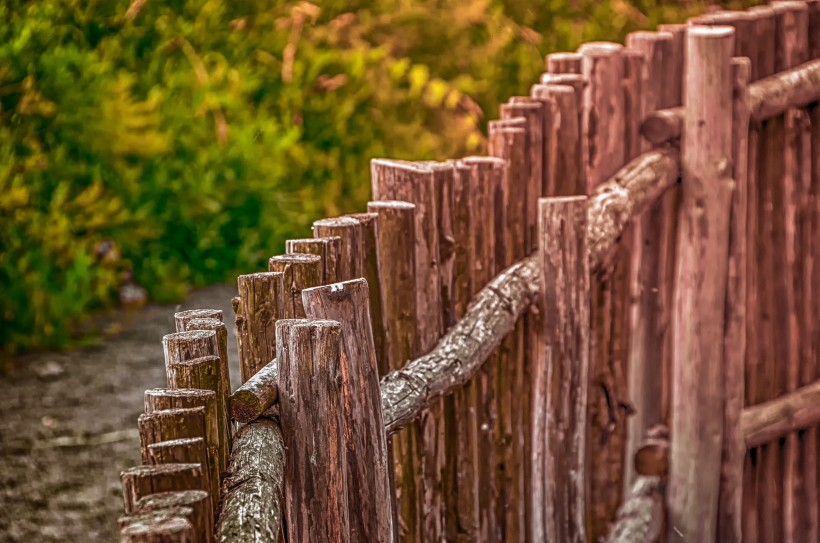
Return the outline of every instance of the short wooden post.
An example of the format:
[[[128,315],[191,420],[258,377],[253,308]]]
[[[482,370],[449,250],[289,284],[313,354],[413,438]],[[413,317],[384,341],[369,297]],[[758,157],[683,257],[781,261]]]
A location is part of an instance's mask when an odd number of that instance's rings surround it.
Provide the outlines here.
[[[286,240],[286,253],[292,253],[311,254],[319,256],[322,260],[321,266],[322,270],[321,284],[328,284],[337,282],[337,271],[339,255],[341,244],[341,238],[337,236],[335,237]]]
[[[201,464],[205,486],[211,490],[212,509],[215,510],[219,497],[219,482],[212,482],[207,447],[203,437],[194,437],[155,442],[147,445],[146,450],[146,458],[143,458],[143,463],[147,465],[186,463]]]
[[[230,365],[228,358],[228,332],[226,324],[213,318],[196,318],[189,320],[186,324],[188,331],[201,330],[212,330],[216,333],[217,337],[218,354],[220,361],[221,393],[223,398],[229,398],[231,393],[231,388],[229,370]],[[229,439],[228,446],[230,449],[231,432],[228,432],[227,438]]]
[[[148,452],[148,446],[154,443],[185,438],[194,438],[204,436],[206,431],[205,410],[201,407],[192,407],[190,408],[172,408],[141,414],[138,419],[138,425],[140,437],[140,447],[142,463],[148,464],[150,459]]]
[[[177,463],[134,467],[121,472],[120,477],[124,494],[125,513],[130,514],[135,512],[138,500],[146,496],[160,492],[194,490],[208,490],[206,485],[202,467],[198,464],[187,464]]]
[[[587,198],[581,197],[539,199],[539,230],[541,238],[539,257],[542,266],[541,283],[545,347],[547,360],[546,397],[539,398],[538,407],[546,411],[547,425],[545,461],[545,507],[546,536],[549,541],[583,542],[587,540],[586,513],[587,464],[586,459],[587,405],[589,374],[590,319],[590,274],[586,238]]]
[[[542,132],[542,179],[539,194],[550,194],[554,192],[557,184],[556,173],[558,158],[558,131],[559,127],[557,105],[555,101],[551,96],[544,85],[532,85],[530,92],[530,96],[542,104],[543,121]],[[566,74],[555,77],[581,79],[577,74]]]
[[[185,433],[158,433],[152,430],[150,434],[157,437],[145,440],[146,444],[158,442],[173,439],[188,437],[204,437],[208,448],[209,477],[211,481],[219,481],[220,467],[218,463],[220,437],[218,424],[216,395],[215,391],[196,389],[150,389],[145,391],[144,399],[145,413],[149,415],[167,410],[184,410],[202,408],[204,415],[204,434],[190,430],[197,427],[183,421],[180,426],[186,429]],[[147,462],[143,454],[143,463]],[[161,418],[158,423],[164,424]]]
[[[221,310],[209,309],[194,309],[177,312],[174,315],[176,332],[183,332],[188,330],[187,325],[190,320],[197,319],[215,319],[220,322],[223,321],[223,313]]]
[[[162,340],[165,360],[166,375],[169,385],[172,379],[171,365],[177,362],[207,356],[214,356],[218,355],[218,339],[215,331],[193,331],[181,332],[165,335]]]
[[[213,541],[213,512],[210,506],[210,498],[207,492],[196,490],[187,491],[167,492],[149,495],[137,501],[136,508],[137,514],[161,510],[190,508],[191,514],[186,517],[193,527],[198,541],[208,542]],[[127,523],[125,525],[121,524],[122,529]]]
[[[715,541],[724,420],[722,416],[714,416],[724,410],[724,366],[723,337],[728,269],[729,221],[733,183],[731,179],[732,137],[732,60],[734,31],[731,27],[691,27],[688,32],[687,45],[688,70],[684,101],[686,105],[682,149],[683,192],[680,212],[677,260],[678,266],[673,317],[673,411],[671,428],[668,537],[670,541]]]
[[[555,137],[555,184],[549,188],[548,195],[553,196],[570,196],[586,193],[586,188],[583,184],[583,170],[581,160],[581,145],[580,128],[578,121],[581,105],[577,100],[577,93],[571,86],[550,84],[538,88],[534,91],[536,96],[543,97],[550,97],[555,103],[556,114],[555,119],[556,126]]]
[[[569,73],[580,74],[582,69],[582,58],[578,53],[566,52],[548,53],[545,62],[545,66],[548,72],[554,74],[560,74]]]
[[[280,364],[279,387],[281,396],[280,409],[282,425],[289,430],[284,434],[286,461],[285,485],[286,513],[289,541],[295,543],[345,542],[350,541],[346,473],[346,440],[345,436],[340,351],[340,324],[332,321],[282,320],[277,323],[277,358]]]
[[[120,543],[193,543],[197,541],[195,529],[187,519],[174,516],[171,516],[152,522],[130,524],[120,530]]]
[[[385,360],[382,371],[398,370],[418,352],[418,339],[416,299],[417,285],[415,271],[415,239],[416,229],[415,214],[416,206],[408,202],[386,201],[368,202],[368,211],[379,215],[376,243],[377,256],[380,273],[380,285],[383,302],[383,324],[385,331]],[[421,533],[421,520],[418,507],[421,489],[419,482],[421,467],[419,461],[417,430],[414,425],[391,439],[391,447],[395,471],[395,482],[398,494],[397,513],[400,537]]]
[[[227,411],[227,398],[222,395],[221,372],[220,358],[216,356],[206,356],[189,360],[178,361],[171,365],[171,377],[169,384],[171,388],[212,390],[216,393],[216,409],[219,440],[218,454],[217,459],[220,472],[225,469],[230,451],[229,445],[230,421]]]
[[[340,237],[340,246],[337,263],[336,281],[344,281],[364,276],[364,263],[362,259],[362,239],[361,224],[356,219],[349,217],[319,219],[313,223],[314,238]]]
[[[268,272],[278,272],[283,274],[284,299],[285,301],[284,318],[304,318],[305,315],[301,297],[301,291],[306,288],[314,287],[321,284],[321,258],[315,255],[303,254],[290,254],[271,257],[268,262]]]
[[[369,287],[366,280],[360,279],[309,289],[302,292],[306,314],[311,318],[338,321],[341,327],[341,368],[346,432],[348,497],[351,540],[391,543],[396,535],[396,528],[393,524],[394,497],[391,492],[388,471],[391,467],[388,462],[386,438],[381,408],[381,400],[374,342],[369,311]]]
[[[284,317],[285,303],[284,274],[280,273],[264,272],[238,276],[237,281],[240,297],[240,309],[237,315],[237,336],[242,337],[240,355],[240,368],[241,382],[245,382],[276,356],[275,333],[275,322]]]

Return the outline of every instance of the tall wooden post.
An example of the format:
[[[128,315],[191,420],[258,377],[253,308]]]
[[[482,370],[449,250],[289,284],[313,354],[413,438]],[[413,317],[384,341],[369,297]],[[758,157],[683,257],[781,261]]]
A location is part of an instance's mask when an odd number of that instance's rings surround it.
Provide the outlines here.
[[[285,301],[283,279],[284,275],[280,272],[262,272],[245,275],[240,275],[237,279],[240,301],[236,319],[237,337],[243,339],[239,341],[240,349],[240,367],[241,383],[245,382],[268,363],[276,356],[275,325],[278,320],[284,317]]]
[[[271,257],[268,262],[268,268],[269,272],[283,273],[283,287],[285,305],[284,312],[284,318],[304,318],[305,314],[301,294],[303,289],[321,285],[322,269],[321,257],[309,254],[288,254]]]
[[[669,508],[669,525],[668,536],[670,541],[715,541],[724,420],[721,415],[724,406],[723,373],[723,335],[728,265],[729,230],[732,190],[731,169],[732,147],[732,61],[734,30],[730,27],[691,27],[687,36],[688,69],[684,94],[685,112],[682,145],[683,192],[679,220],[677,289],[673,308],[673,385],[672,438],[670,447]]]

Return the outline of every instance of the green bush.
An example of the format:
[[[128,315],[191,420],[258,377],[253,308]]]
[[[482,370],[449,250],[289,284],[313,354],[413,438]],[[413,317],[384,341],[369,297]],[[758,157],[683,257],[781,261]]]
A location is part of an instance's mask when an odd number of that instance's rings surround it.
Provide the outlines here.
[[[232,279],[235,273],[259,269],[289,236],[305,236],[312,219],[361,209],[369,194],[369,159],[375,156],[438,160],[482,150],[482,124],[509,95],[524,93],[540,72],[546,51],[574,49],[581,40],[623,37],[626,32],[664,20],[681,19],[701,7],[699,3],[603,1],[552,1],[543,5],[527,0],[402,0],[307,3],[266,0],[178,0],[164,3],[141,0],[0,0],[0,197],[0,283],[2,290],[0,340],[5,352],[65,346],[89,313],[117,304],[117,289],[131,273],[155,301],[179,300],[191,287]]]

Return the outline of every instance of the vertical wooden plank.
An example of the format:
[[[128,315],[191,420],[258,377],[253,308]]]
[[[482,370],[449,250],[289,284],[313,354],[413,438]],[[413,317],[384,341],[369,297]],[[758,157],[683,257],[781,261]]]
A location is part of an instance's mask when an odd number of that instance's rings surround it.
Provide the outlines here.
[[[302,290],[302,295],[306,314],[311,318],[339,321],[341,328],[341,373],[347,452],[348,503],[351,540],[390,543],[395,539],[393,520],[394,497],[391,493],[388,471],[391,467],[388,462],[374,341],[369,310],[369,286],[364,278],[326,286]],[[373,232],[375,246],[375,228]]]
[[[362,235],[360,222],[350,217],[339,217],[337,218],[328,218],[314,221],[313,226],[314,238],[321,238],[340,237],[340,242],[336,272],[336,281],[343,281],[364,277],[364,263],[362,257]]]
[[[181,361],[205,356],[218,354],[218,346],[216,333],[213,331],[192,331],[190,332],[181,332],[165,335],[162,339],[167,381],[171,383],[173,374],[171,368],[171,364]]]
[[[240,379],[243,384],[276,356],[275,329],[276,321],[284,317],[285,303],[284,274],[280,272],[262,272],[238,276],[237,281],[240,301],[236,319],[237,335],[244,338],[240,346]]]
[[[368,211],[379,215],[376,242],[376,247],[380,276],[380,286],[383,302],[383,324],[385,331],[385,354],[388,371],[398,370],[418,352],[419,344],[417,321],[417,289],[415,240],[416,234],[415,205],[407,202],[393,201],[368,202]],[[393,459],[397,497],[397,528],[401,539],[416,537],[421,533],[421,517],[418,505],[421,501],[421,495],[418,432],[414,424],[391,438],[390,448]]]
[[[282,319],[276,324],[277,356],[280,369],[279,379],[281,423],[288,431],[283,433],[285,445],[285,507],[289,542],[295,543],[340,542],[350,541],[346,473],[346,442],[345,438],[340,351],[340,324],[334,321],[296,320]]]
[[[336,276],[340,249],[341,245],[341,238],[337,236],[336,237],[296,239],[286,241],[286,253],[312,254],[321,257],[321,284],[329,284],[337,282]]]
[[[195,530],[189,520],[181,517],[169,515],[162,515],[157,518],[146,522],[140,521],[123,526],[120,531],[120,543],[163,543],[167,542],[182,543],[193,543],[196,539]]]
[[[541,296],[544,312],[544,335],[547,358],[547,395],[544,407],[549,421],[546,452],[546,472],[551,484],[545,498],[546,540],[584,543],[588,540],[586,511],[587,473],[586,450],[587,428],[587,405],[589,378],[590,317],[590,274],[586,240],[586,196],[539,199],[539,230],[540,234],[539,261],[542,267]]]
[[[545,60],[545,66],[548,72],[556,74],[569,73],[580,74],[582,62],[581,57],[578,53],[566,52],[549,53]]]
[[[589,417],[587,443],[589,450],[589,496],[596,496],[588,502],[589,537],[596,539],[605,535],[607,527],[617,510],[622,494],[622,473],[625,432],[625,413],[622,406],[626,400],[623,379],[625,353],[618,352],[621,347],[612,332],[621,329],[624,320],[616,306],[622,295],[619,269],[615,269],[594,287],[591,313],[593,331],[591,335]],[[622,84],[624,73],[623,47],[613,43],[589,43],[578,49],[583,58],[584,91],[582,133],[582,158],[584,163],[586,186],[589,193],[615,173],[624,163],[625,102]]]
[[[432,349],[442,333],[443,317],[440,293],[439,246],[436,175],[431,163],[414,163],[394,160],[374,159],[371,163],[371,173],[374,199],[389,199],[410,201],[416,205],[416,228],[415,259],[418,284],[428,286],[418,290],[416,304],[419,333],[419,352],[412,354],[419,355]],[[422,540],[438,540],[443,536],[443,507],[440,483],[445,459],[444,442],[444,419],[441,402],[437,402],[422,414],[419,420],[422,479]]]
[[[187,464],[200,464],[205,487],[211,489],[213,500],[217,503],[219,494],[219,482],[215,481],[213,485],[210,476],[207,448],[203,437],[193,437],[158,442],[149,444],[146,448],[146,456],[142,461],[147,465],[172,464],[178,463]],[[212,540],[212,521],[210,533],[204,534],[206,540]],[[214,509],[213,505],[208,511],[209,517],[213,517]]]
[[[723,411],[723,337],[728,259],[728,235],[731,200],[732,114],[732,86],[731,57],[734,47],[734,29],[727,27],[691,27],[687,34],[687,75],[684,100],[686,104],[682,145],[683,188],[677,253],[678,267],[673,318],[673,408],[668,502],[669,503],[669,541],[715,541],[724,417],[714,415]]]
[[[580,127],[578,123],[580,105],[578,101],[576,92],[571,86],[549,84],[543,87],[538,87],[534,92],[537,97],[549,97],[555,104],[555,163],[554,186],[549,187],[549,194],[557,196],[565,196],[576,195],[585,191],[582,181]]]

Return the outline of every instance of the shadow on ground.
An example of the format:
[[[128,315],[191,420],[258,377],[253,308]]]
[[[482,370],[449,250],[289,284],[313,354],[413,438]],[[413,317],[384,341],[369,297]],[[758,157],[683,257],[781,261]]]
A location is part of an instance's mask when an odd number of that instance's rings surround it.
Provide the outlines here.
[[[229,350],[233,385],[239,380],[230,301],[236,289],[226,285],[196,291],[182,306],[150,305],[139,311],[122,333],[96,346],[63,353],[41,353],[19,358],[11,371],[0,376],[0,542],[109,542],[117,540],[116,518],[124,511],[118,472],[139,462],[139,443],[136,427],[137,416],[142,412],[144,389],[166,386],[161,336],[174,331],[173,314],[178,309],[211,308],[223,310],[230,331]]]

